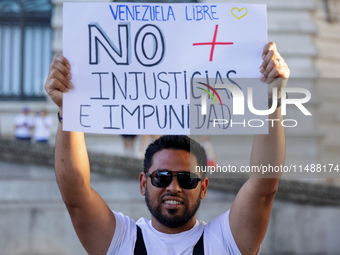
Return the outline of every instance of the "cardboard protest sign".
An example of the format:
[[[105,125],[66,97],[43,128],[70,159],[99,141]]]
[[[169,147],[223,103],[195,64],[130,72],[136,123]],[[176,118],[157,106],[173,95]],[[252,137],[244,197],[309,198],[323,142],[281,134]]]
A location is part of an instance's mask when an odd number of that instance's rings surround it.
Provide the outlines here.
[[[259,81],[262,50],[267,41],[266,7],[262,5],[236,4],[154,4],[132,3],[64,3],[63,46],[63,54],[70,61],[72,68],[71,72],[74,89],[64,95],[63,130],[113,134],[190,134],[210,132],[217,134],[250,133],[267,133],[267,124],[255,129],[246,125],[240,129],[225,126],[212,127],[213,119],[226,119],[224,112],[228,112],[228,122],[255,119],[246,106],[243,115],[233,116],[233,92],[225,88],[217,88],[215,84],[230,84],[240,89],[247,100],[247,87],[237,82],[237,78],[248,78],[253,88],[254,105],[259,109],[267,109],[267,86]],[[256,119],[265,120],[266,116],[256,116]],[[202,113],[202,108],[206,108],[206,114]]]

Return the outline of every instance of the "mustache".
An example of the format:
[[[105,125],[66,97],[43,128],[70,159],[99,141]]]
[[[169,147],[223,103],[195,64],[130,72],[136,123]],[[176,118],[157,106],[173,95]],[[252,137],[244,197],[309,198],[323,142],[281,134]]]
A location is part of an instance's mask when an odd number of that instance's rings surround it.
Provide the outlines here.
[[[166,192],[168,193],[163,194],[160,198],[161,201],[164,197],[168,196],[177,197],[183,199],[185,201],[187,200],[186,197],[180,195],[180,194],[170,192]]]

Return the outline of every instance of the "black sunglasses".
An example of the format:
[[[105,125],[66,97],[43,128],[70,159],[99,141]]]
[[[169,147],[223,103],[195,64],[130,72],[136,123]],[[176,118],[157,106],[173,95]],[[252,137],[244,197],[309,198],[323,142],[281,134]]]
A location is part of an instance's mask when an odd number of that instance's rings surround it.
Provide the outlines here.
[[[174,176],[177,176],[177,180],[180,187],[186,189],[193,189],[197,187],[199,181],[200,181],[204,178],[199,178],[196,174],[189,172],[174,172],[166,170],[157,170],[150,174],[146,172],[146,176],[151,178],[151,182],[153,186],[157,187],[162,188],[166,187],[170,185],[172,181]]]

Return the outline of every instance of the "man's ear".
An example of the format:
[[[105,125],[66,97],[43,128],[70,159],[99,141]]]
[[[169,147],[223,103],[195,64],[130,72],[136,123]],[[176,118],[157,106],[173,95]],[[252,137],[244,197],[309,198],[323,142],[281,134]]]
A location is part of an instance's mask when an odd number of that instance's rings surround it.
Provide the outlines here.
[[[140,187],[140,191],[141,195],[145,196],[146,180],[146,176],[144,172],[141,172],[139,176]]]
[[[206,178],[203,178],[201,186],[201,199],[204,199],[206,197],[207,189],[209,182],[208,178],[204,177]]]

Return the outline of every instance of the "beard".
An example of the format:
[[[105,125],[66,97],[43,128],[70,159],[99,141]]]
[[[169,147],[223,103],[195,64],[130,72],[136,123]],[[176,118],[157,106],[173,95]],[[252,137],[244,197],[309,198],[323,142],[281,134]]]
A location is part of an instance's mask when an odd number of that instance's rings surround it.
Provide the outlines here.
[[[150,198],[147,187],[146,186],[145,195],[145,201],[148,208],[153,217],[159,222],[163,225],[170,228],[177,228],[182,226],[186,224],[196,213],[200,205],[201,200],[200,197],[200,193],[196,200],[194,205],[190,208],[189,207],[187,199],[179,196],[178,194],[167,193],[158,199],[157,204],[155,205],[151,203]],[[182,215],[178,214],[178,209],[167,209],[168,215],[162,213],[162,197],[167,196],[179,197],[184,200],[184,211]]]

